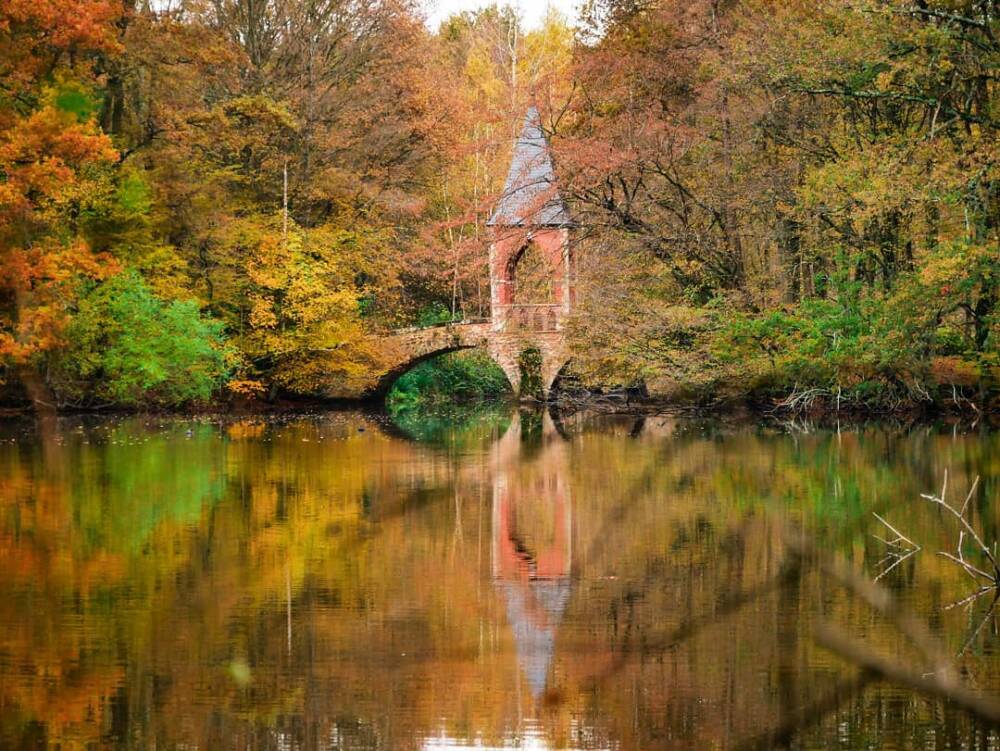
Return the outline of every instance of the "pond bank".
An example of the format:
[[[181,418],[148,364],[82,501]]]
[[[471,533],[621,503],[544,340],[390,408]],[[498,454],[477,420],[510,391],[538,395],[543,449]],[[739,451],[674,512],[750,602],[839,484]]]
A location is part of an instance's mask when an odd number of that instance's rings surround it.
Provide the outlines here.
[[[895,424],[914,425],[940,421],[962,425],[1000,427],[1000,410],[980,412],[969,408],[960,409],[948,404],[908,405],[892,410],[881,410],[843,407],[839,410],[816,404],[807,409],[794,409],[771,402],[744,400],[723,400],[713,403],[680,402],[654,398],[595,395],[567,397],[559,395],[549,401],[530,399],[518,400],[509,395],[505,398],[474,400],[438,400],[431,402],[390,405],[375,399],[309,399],[229,403],[219,402],[184,409],[84,408],[62,409],[42,415],[27,405],[0,407],[0,419],[23,419],[39,416],[61,417],[82,416],[122,418],[134,415],[159,415],[175,418],[205,418],[229,416],[234,418],[294,416],[308,414],[360,411],[374,415],[385,414],[451,415],[462,412],[517,408],[566,416],[584,412],[637,417],[674,416],[719,419],[735,423],[758,422],[800,423],[821,426],[834,426],[838,424],[864,424],[883,421]]]

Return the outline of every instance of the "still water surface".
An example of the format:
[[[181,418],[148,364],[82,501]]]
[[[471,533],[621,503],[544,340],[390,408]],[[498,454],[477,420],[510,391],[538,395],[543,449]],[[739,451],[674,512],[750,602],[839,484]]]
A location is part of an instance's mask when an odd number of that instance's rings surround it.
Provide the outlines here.
[[[963,498],[975,476],[981,479],[969,513],[989,541],[1000,537],[1000,436],[943,426],[807,430],[680,419],[577,415],[559,422],[546,415],[499,409],[472,414],[397,419],[349,412],[276,419],[66,419],[44,429],[16,421],[0,425],[0,749],[126,749],[694,749],[774,746],[780,729],[794,748],[998,748],[1000,737],[953,706],[883,682],[858,683],[858,670],[815,644],[817,624],[831,624],[878,653],[919,669],[921,658],[891,621],[809,566],[788,569],[788,530],[870,579],[886,567],[878,513],[924,548],[881,579],[905,607],[918,613],[973,690],[1000,698],[1000,638],[984,597],[969,608],[946,608],[972,591],[972,583],[936,551],[954,549],[958,533],[920,494],[939,490],[948,469],[950,494]],[[834,706],[808,709],[837,687],[841,694]]]

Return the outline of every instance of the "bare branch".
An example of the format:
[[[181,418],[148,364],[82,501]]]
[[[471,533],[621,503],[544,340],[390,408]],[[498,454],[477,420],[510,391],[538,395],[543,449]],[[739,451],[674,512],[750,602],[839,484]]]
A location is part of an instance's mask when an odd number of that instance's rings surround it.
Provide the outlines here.
[[[898,660],[891,660],[876,653],[846,636],[843,632],[828,625],[822,625],[817,629],[816,638],[817,643],[851,663],[879,675],[885,679],[930,697],[946,700],[960,706],[971,714],[992,725],[1000,725],[1000,705],[982,696],[936,672],[922,674],[907,668]]]
[[[995,585],[1000,586],[1000,567],[994,553],[983,541],[976,530],[965,518],[965,511],[978,484],[978,476],[976,479],[961,509],[957,509],[945,501],[945,496],[947,489],[947,471],[940,497],[922,493],[922,497],[942,507],[958,520],[964,532],[970,536],[989,561],[993,569],[993,575],[988,575]],[[959,547],[958,558],[948,555],[965,567],[969,564],[965,562]],[[959,540],[959,546],[964,542],[964,533]]]

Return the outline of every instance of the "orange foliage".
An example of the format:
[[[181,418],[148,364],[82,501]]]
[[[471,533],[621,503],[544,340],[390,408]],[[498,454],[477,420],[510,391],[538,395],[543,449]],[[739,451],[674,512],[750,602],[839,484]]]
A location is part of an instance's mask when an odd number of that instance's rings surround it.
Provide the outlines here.
[[[92,168],[113,164],[117,156],[109,138],[101,133],[93,117],[87,92],[98,82],[87,61],[89,56],[115,52],[114,22],[120,11],[114,3],[83,0],[11,0],[0,9],[0,86],[8,101],[0,109],[0,213],[0,288],[13,303],[11,308],[0,312],[0,359],[22,366],[35,354],[56,345],[72,298],[70,284],[79,276],[99,278],[115,270],[115,264],[105,254],[95,253],[74,225],[75,205],[85,190]]]

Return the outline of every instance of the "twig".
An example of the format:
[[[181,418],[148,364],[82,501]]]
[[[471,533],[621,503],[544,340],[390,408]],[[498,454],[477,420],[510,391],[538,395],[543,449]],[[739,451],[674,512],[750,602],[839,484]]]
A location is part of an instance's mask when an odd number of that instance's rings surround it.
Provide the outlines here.
[[[811,552],[817,568],[825,574],[838,581],[848,590],[875,610],[892,620],[901,633],[908,638],[915,647],[920,650],[947,684],[955,681],[954,673],[950,666],[950,659],[941,649],[938,641],[921,621],[901,606],[898,601],[884,586],[874,582],[856,572],[838,559],[832,559],[802,542],[789,539],[787,543],[791,550],[801,555]]]
[[[876,535],[872,535],[889,548],[886,556],[875,565],[877,569],[889,561],[894,561],[875,577],[874,581],[877,582],[888,574],[903,562],[923,549],[877,513],[873,512],[875,518],[896,535],[895,539],[888,540]],[[909,547],[905,547],[899,543],[905,543]]]
[[[944,551],[940,551],[939,555],[949,559],[960,565],[963,569],[973,577],[978,576],[985,579],[991,583],[990,588],[996,588],[996,581],[994,577],[978,568],[961,558]]]
[[[920,548],[916,548],[902,555],[895,555],[895,561],[874,578],[874,581],[877,582],[888,574],[902,563],[914,555],[919,552]],[[894,556],[886,556],[883,562],[892,557]]]
[[[873,515],[892,532],[898,536],[894,543],[898,543],[899,541],[903,541],[909,544],[913,548],[919,549],[921,547],[915,543],[898,530],[886,520],[877,513],[873,512]]]
[[[970,595],[945,607],[944,610],[949,610],[966,605],[969,605],[977,599],[990,592],[996,592],[997,590],[995,586],[990,586],[982,587]]]
[[[955,517],[962,526],[959,542],[958,556],[944,555],[955,560],[967,570],[972,570],[991,579],[995,586],[1000,586],[1000,567],[994,554],[981,538],[975,529],[965,518],[965,512],[978,486],[979,478],[975,479],[965,500],[960,510],[955,508],[944,499],[947,489],[948,475],[946,470],[941,496],[922,494],[921,497],[939,505]],[[993,574],[986,574],[965,561],[961,549],[965,532],[972,538],[989,561],[993,569]]]
[[[994,613],[998,600],[995,596],[979,624],[972,632],[956,656],[961,657],[976,639],[985,624],[990,620]]]

